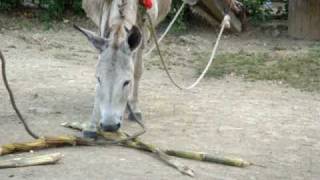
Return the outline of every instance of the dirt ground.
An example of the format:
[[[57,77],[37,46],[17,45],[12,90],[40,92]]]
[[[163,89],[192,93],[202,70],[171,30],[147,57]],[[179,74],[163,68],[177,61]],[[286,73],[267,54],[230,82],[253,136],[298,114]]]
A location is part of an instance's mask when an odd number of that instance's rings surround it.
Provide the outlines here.
[[[320,178],[320,94],[315,92],[304,92],[273,82],[248,82],[232,76],[219,80],[211,78],[205,80],[196,88],[190,91],[180,91],[171,84],[163,71],[157,65],[158,57],[154,55],[144,60],[146,68],[141,84],[140,99],[145,121],[148,131],[141,139],[158,145],[163,148],[199,151],[237,156],[264,166],[265,168],[254,166],[245,169],[185,160],[180,160],[195,170],[196,175],[194,179],[239,180],[315,180]],[[29,28],[20,28],[21,20],[0,15],[0,47],[4,53],[8,62],[8,76],[19,106],[34,130],[42,135],[52,135],[76,133],[58,126],[63,122],[84,121],[89,119],[93,102],[95,80],[94,76],[97,54],[84,37],[72,28],[70,24],[59,24],[55,30],[44,31],[36,24],[29,24]],[[76,180],[80,179],[107,180],[176,179],[190,179],[146,153],[121,147],[109,146],[107,147],[72,147],[60,149],[43,150],[35,153],[60,152],[64,154],[63,160],[57,165],[0,170],[0,179],[55,180]],[[217,33],[213,30],[194,28],[184,35],[169,35],[162,46],[171,59],[171,70],[177,79],[183,83],[190,83],[195,77],[194,65],[189,60],[195,58],[194,54],[209,51]],[[314,42],[294,40],[287,38],[285,34],[276,37],[262,33],[257,29],[240,35],[224,35],[222,42],[220,52],[244,51],[278,53],[274,49],[278,47],[286,48],[280,53],[301,53]],[[0,144],[30,140],[12,110],[2,81],[0,81]],[[125,129],[132,131],[137,127],[134,123],[125,121]]]

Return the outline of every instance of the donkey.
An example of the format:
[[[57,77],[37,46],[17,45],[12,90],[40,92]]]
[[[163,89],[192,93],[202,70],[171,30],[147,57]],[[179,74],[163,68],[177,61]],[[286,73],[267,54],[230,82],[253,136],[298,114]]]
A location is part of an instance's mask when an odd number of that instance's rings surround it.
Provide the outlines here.
[[[148,37],[148,31],[144,24],[144,18],[139,12],[139,0],[84,0],[82,5],[88,17],[100,28],[98,34],[83,28],[75,27],[85,35],[92,44],[99,52],[99,59],[96,68],[96,80],[97,78],[95,101],[91,119],[88,125],[83,132],[84,136],[90,138],[95,138],[98,129],[105,131],[116,131],[121,127],[128,104],[131,108],[128,118],[132,119],[136,117],[142,119],[141,111],[138,106],[138,93],[139,83],[143,69],[143,65],[142,58],[144,46]],[[162,21],[170,10],[171,4],[171,0],[153,0],[153,7],[147,11],[152,18],[152,20],[155,25]]]

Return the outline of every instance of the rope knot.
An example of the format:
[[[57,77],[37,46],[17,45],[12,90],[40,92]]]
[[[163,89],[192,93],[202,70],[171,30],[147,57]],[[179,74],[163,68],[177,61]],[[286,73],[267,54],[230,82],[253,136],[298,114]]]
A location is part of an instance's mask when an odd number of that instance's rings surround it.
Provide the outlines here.
[[[222,23],[223,25],[224,23],[225,27],[229,29],[231,27],[230,23],[231,19],[230,15],[226,14],[228,15],[225,15]]]

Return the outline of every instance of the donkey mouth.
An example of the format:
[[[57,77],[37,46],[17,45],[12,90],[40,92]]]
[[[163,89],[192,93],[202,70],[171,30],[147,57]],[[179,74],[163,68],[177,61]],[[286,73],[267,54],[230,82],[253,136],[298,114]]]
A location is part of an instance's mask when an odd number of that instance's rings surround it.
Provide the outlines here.
[[[119,130],[121,126],[121,125],[119,122],[118,124],[110,125],[105,125],[101,124],[100,126],[103,131],[108,132],[115,132]]]

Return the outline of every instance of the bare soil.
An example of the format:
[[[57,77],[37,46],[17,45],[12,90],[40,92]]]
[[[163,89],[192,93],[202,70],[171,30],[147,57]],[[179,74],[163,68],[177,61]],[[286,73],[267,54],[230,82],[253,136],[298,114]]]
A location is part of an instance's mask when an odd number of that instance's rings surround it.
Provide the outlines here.
[[[237,156],[264,166],[265,168],[254,166],[244,169],[186,160],[181,160],[196,171],[196,179],[241,180],[269,180],[273,179],[290,180],[315,180],[320,178],[320,94],[316,92],[304,92],[273,82],[249,82],[233,76],[218,80],[212,78],[206,79],[196,88],[190,91],[181,91],[175,88],[158,65],[158,57],[154,54],[145,60],[146,69],[141,83],[140,100],[148,132],[141,138],[165,148],[199,151]],[[17,99],[18,105],[34,130],[42,135],[77,133],[59,126],[62,121],[86,121],[90,117],[93,101],[95,80],[94,76],[97,54],[84,37],[73,29],[70,23],[59,23],[54,30],[44,31],[39,24],[29,23],[29,28],[19,28],[20,19],[10,18],[5,15],[0,15],[0,48],[4,53],[8,62],[8,77]],[[190,179],[146,153],[116,146],[106,147],[72,147],[37,151],[36,153],[60,152],[64,154],[62,162],[57,165],[0,170],[0,179],[53,180],[73,180],[86,179],[103,180],[180,179]],[[177,79],[183,83],[190,83],[196,75],[194,67],[197,53],[210,51],[217,33],[211,29],[194,28],[184,35],[169,35],[162,45],[170,61],[171,69]],[[240,35],[224,35],[219,52],[243,51],[277,53],[274,49],[279,46],[285,49],[280,53],[289,54],[301,53],[314,42],[293,40],[282,34],[277,37],[261,32],[259,28]],[[0,81],[0,144],[30,140],[12,110],[2,81]],[[133,131],[137,128],[134,123],[125,121],[125,130]]]

